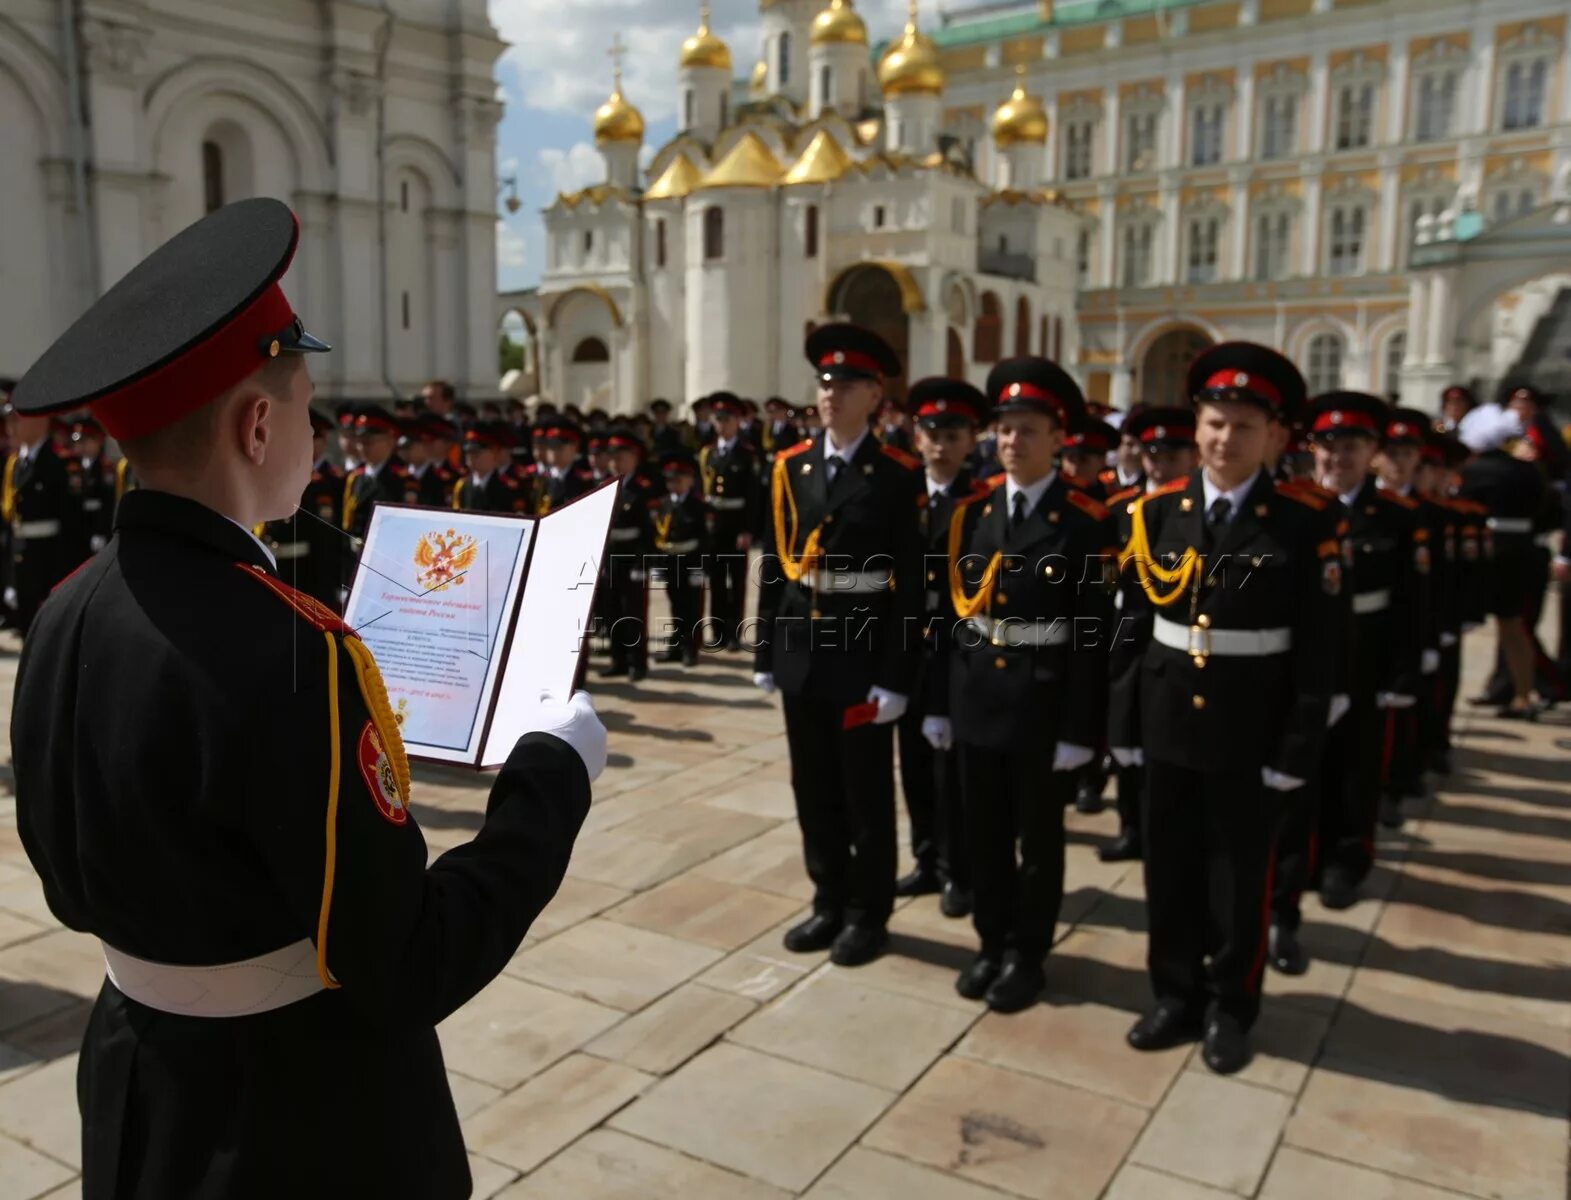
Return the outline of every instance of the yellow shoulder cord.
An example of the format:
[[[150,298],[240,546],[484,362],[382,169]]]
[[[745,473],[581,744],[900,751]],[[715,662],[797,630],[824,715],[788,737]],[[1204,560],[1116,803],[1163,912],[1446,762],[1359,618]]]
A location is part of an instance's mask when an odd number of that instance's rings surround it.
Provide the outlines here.
[[[328,655],[327,691],[329,710],[330,769],[326,811],[325,858],[323,885],[316,940],[316,970],[325,988],[334,989],[341,987],[332,976],[327,964],[327,941],[333,889],[336,871],[336,827],[341,776],[341,745],[338,694],[338,666],[337,647],[332,632],[324,631]]]
[[[353,493],[354,473],[346,475],[344,488],[343,501],[342,527],[346,532],[351,530],[357,506]]]
[[[713,494],[715,476],[709,465],[711,454],[711,447],[705,446],[700,450],[699,459],[700,474],[704,492],[706,496]]]
[[[127,479],[129,471],[129,460],[123,457],[116,464],[115,500],[117,507],[128,488]]]
[[[1188,547],[1178,565],[1170,570],[1156,562],[1150,550],[1145,518],[1145,508],[1148,496],[1135,501],[1130,541],[1119,556],[1118,564],[1122,570],[1133,560],[1139,583],[1151,602],[1158,607],[1167,607],[1174,603],[1187,591],[1201,569],[1201,557],[1193,547]],[[1164,594],[1158,591],[1159,585],[1173,588]]]
[[[0,493],[0,516],[8,525],[15,519],[17,508],[17,497],[14,479],[18,458],[14,453],[8,457],[4,466],[3,489]]]
[[[453,485],[452,498],[452,506],[454,510],[461,510],[462,490],[465,481],[461,478]]]
[[[962,619],[970,619],[988,608],[1001,568],[1003,556],[1001,552],[994,552],[986,568],[976,594],[967,596],[960,566],[965,513],[969,504],[957,505],[951,517],[948,534],[947,551],[949,563],[949,581],[951,601],[958,617]]]
[[[821,555],[821,526],[815,527],[807,536],[800,557],[792,553],[798,531],[798,512],[786,475],[789,459],[777,459],[774,465],[771,487],[776,549],[784,574],[789,581],[796,582],[815,567]]]
[[[410,795],[410,772],[398,721],[393,711],[381,676],[371,651],[355,635],[344,638],[344,646],[355,668],[360,691],[383,747],[391,761],[400,799],[408,806]]]
[[[675,511],[663,517],[657,515],[654,519],[657,549],[669,543],[670,529],[674,519]]]

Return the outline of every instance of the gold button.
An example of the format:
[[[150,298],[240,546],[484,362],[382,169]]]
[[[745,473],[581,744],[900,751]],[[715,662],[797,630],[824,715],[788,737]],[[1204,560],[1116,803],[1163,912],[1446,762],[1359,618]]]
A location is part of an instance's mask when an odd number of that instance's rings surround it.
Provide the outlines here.
[[[1197,669],[1203,669],[1207,666],[1208,660],[1206,657],[1197,655],[1192,658],[1193,665]]]
[[[816,620],[821,619],[823,615],[821,611],[817,609],[813,609],[810,614],[812,619]]]
[[[936,581],[937,575],[936,571],[929,571],[927,574],[927,580],[930,582]]]
[[[1007,666],[1007,661],[1004,657],[1000,656],[995,659],[994,663],[995,669],[1003,669]]]
[[[1007,595],[1000,594],[995,597],[995,602],[999,605],[1005,605],[1008,603],[1008,599]]]
[[[1195,710],[1203,710],[1206,706],[1206,701],[1204,696],[1196,694],[1192,699],[1192,705]]]
[[[1202,629],[1209,629],[1211,625],[1211,618],[1206,614],[1202,614],[1197,617],[1196,624]]]
[[[825,516],[824,520],[824,524],[828,524],[833,523],[834,518],[833,514]]]

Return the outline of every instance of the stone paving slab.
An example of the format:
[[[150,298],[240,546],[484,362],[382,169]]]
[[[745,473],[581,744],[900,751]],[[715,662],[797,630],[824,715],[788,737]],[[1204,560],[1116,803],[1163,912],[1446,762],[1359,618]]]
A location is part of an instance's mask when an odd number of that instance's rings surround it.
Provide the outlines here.
[[[439,1030],[480,1196],[521,1200],[998,1200],[1003,1197],[1103,1200],[1435,1200],[1469,1196],[1545,1200],[1566,1195],[1571,1018],[1571,714],[1556,711],[1534,727],[1458,712],[1456,772],[1432,802],[1413,803],[1405,830],[1381,837],[1382,863],[1360,905],[1334,914],[1307,900],[1304,938],[1316,961],[1302,978],[1268,976],[1254,1064],[1232,1080],[1212,1077],[1191,1048],[1136,1056],[1121,1037],[1148,999],[1143,888],[1138,864],[1100,864],[1094,847],[1114,832],[1114,814],[1067,815],[1066,901],[1041,1005],[1001,1018],[953,993],[954,976],[975,950],[969,922],[944,919],[933,896],[901,903],[892,921],[892,954],[859,971],[783,950],[779,938],[811,899],[794,822],[777,702],[755,693],[744,656],[716,655],[691,672],[660,665],[645,683],[594,688],[611,733],[612,757],[563,888],[502,975]],[[74,1055],[103,971],[95,943],[54,923],[15,834],[14,801],[0,793],[0,1199],[79,1195]],[[469,838],[485,809],[485,779],[423,765],[416,770],[416,809],[434,853]],[[1468,639],[1463,696],[1473,692],[1494,648],[1488,634]],[[0,716],[7,717],[15,646],[0,634]],[[901,813],[902,865],[910,857]]]

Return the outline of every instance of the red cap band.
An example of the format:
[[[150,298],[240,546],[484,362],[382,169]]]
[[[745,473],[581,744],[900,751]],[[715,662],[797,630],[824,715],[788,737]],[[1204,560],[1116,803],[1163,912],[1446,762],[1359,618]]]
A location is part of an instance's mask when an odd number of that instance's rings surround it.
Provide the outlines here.
[[[922,403],[915,414],[918,420],[934,416],[959,415],[974,422],[978,420],[978,415],[973,406],[962,400],[952,400],[939,398]]]
[[[609,448],[628,448],[642,450],[644,445],[636,438],[620,434],[614,434],[607,437],[605,443]]]
[[[1315,433],[1353,429],[1377,432],[1376,422],[1369,414],[1356,410],[1333,409],[1322,413],[1317,416],[1312,429]]]
[[[871,356],[852,350],[842,350],[826,353],[820,358],[819,367],[824,370],[839,366],[849,366],[878,377],[882,377],[882,371],[877,360]]]
[[[1282,400],[1280,391],[1264,376],[1229,368],[1213,374],[1206,382],[1204,391],[1243,391],[1269,402],[1273,408],[1280,407]]]
[[[1444,458],[1438,445],[1430,443],[1426,443],[1421,446],[1421,460],[1429,462],[1443,463]]]
[[[1065,406],[1059,398],[1047,391],[1027,382],[1014,382],[1003,388],[1001,399],[1005,401],[1020,399],[1032,400],[1052,410],[1062,425],[1066,422]]]
[[[581,436],[578,430],[570,426],[552,426],[541,431],[539,437],[561,440],[581,441]]]
[[[1187,440],[1193,440],[1195,432],[1193,427],[1185,424],[1178,424],[1173,426],[1155,425],[1142,429],[1139,435],[1139,439],[1143,444],[1165,439],[1170,436],[1181,437]]]
[[[1390,440],[1412,439],[1421,437],[1422,433],[1420,426],[1406,421],[1396,421],[1389,424],[1386,431],[1386,437]]]
[[[371,432],[380,432],[399,433],[403,431],[397,421],[386,417],[380,414],[362,414],[357,415],[354,425],[355,430],[360,433]]]
[[[1093,432],[1068,434],[1064,440],[1064,448],[1106,452],[1112,447],[1099,430]]]

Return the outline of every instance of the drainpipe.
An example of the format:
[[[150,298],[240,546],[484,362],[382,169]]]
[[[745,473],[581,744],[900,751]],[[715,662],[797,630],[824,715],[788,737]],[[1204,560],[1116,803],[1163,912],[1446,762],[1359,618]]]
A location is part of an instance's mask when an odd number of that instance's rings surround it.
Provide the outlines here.
[[[81,77],[79,32],[76,17],[76,0],[59,0],[60,31],[70,125],[69,131],[75,206],[81,241],[86,257],[86,271],[93,298],[99,293],[98,247],[88,203],[86,125]]]
[[[388,246],[385,159],[386,133],[386,68],[396,17],[389,0],[381,0],[380,6],[385,18],[376,40],[376,76],[378,87],[377,98],[375,160],[377,173],[376,183],[379,277],[379,292],[381,367],[382,380],[392,398],[398,398],[400,393],[392,378],[390,341],[391,337],[388,285]]]

